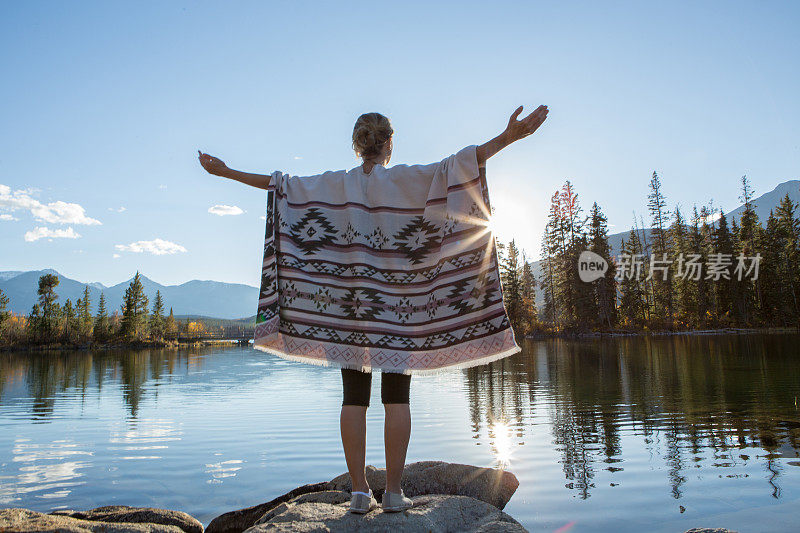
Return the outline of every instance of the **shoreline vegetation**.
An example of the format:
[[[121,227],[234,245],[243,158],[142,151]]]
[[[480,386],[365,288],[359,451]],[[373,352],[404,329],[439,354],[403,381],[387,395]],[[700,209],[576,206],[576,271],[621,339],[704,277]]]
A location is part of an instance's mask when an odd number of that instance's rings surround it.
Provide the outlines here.
[[[9,298],[0,291],[0,352],[17,351],[37,351],[89,349],[94,350],[128,348],[176,348],[184,346],[245,342],[252,337],[252,327],[242,326],[241,321],[216,319],[176,318],[171,307],[168,315],[164,315],[165,303],[158,290],[151,306],[145,293],[138,270],[125,292],[121,308],[109,314],[103,292],[100,297],[95,316],[90,313],[91,304],[89,286],[85,286],[83,296],[73,304],[68,298],[61,305],[56,290],[60,279],[52,273],[40,276],[38,283],[38,301],[27,316],[8,312]]]
[[[60,351],[99,350],[134,349],[176,349],[190,347],[222,345],[238,345],[233,341],[214,339],[200,339],[184,341],[172,340],[102,343],[68,344],[62,343],[32,344],[0,345],[0,353],[7,352],[37,352]]]
[[[800,328],[785,327],[739,328],[728,327],[722,328],[699,330],[649,331],[626,331],[622,330],[608,331],[574,332],[540,332],[526,335],[524,339],[533,340],[561,339],[568,340],[585,340],[633,337],[693,336],[716,335],[791,334],[800,334]],[[172,340],[117,342],[73,344],[56,343],[36,344],[0,345],[0,353],[13,351],[26,352],[33,352],[130,349],[175,349],[206,346],[233,346],[247,344],[231,340],[219,339],[211,339],[177,340]]]
[[[800,222],[797,205],[787,193],[762,223],[755,209],[751,185],[745,175],[739,180],[742,205],[735,216],[713,205],[693,206],[687,218],[679,205],[669,209],[659,175],[652,172],[645,210],[649,215],[650,225],[634,213],[634,227],[620,239],[610,240],[607,219],[595,201],[587,215],[583,213],[576,190],[568,180],[552,195],[538,263],[530,261],[514,242],[496,244],[505,307],[514,332],[520,338],[545,338],[551,336],[574,338],[638,335],[662,335],[788,331],[797,332],[800,327]]]

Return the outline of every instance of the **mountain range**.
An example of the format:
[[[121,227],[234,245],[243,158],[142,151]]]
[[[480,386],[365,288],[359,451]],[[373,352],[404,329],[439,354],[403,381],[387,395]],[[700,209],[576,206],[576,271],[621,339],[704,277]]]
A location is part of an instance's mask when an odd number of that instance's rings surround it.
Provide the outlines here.
[[[258,288],[250,285],[203,280],[194,280],[178,285],[162,285],[140,274],[146,295],[153,302],[156,291],[160,289],[167,311],[171,307],[176,315],[200,315],[219,318],[236,319],[255,316],[257,304]],[[56,290],[62,303],[68,298],[74,303],[83,296],[84,286],[89,285],[92,310],[94,314],[102,290],[105,295],[109,314],[121,307],[125,290],[130,284],[130,279],[109,287],[97,282],[86,283],[66,277],[51,269],[36,271],[0,271],[0,289],[9,297],[11,309],[16,313],[29,313],[37,299],[38,277],[48,273],[58,275],[60,282]],[[762,223],[767,219],[771,210],[775,209],[786,194],[796,203],[800,203],[800,180],[791,180],[780,184],[773,190],[758,197],[751,202]],[[629,231],[608,235],[612,255],[619,255],[621,241],[628,238]],[[726,217],[738,219],[744,210],[743,205],[727,213]],[[541,266],[538,260],[532,263],[537,279],[541,274]],[[649,237],[650,229],[645,229],[645,236]],[[541,291],[537,291],[537,299],[541,298]]]
[[[175,315],[201,315],[220,318],[237,319],[255,315],[257,306],[258,288],[250,285],[203,280],[194,280],[178,285],[163,285],[140,274],[145,294],[149,299],[151,307],[158,289],[164,301],[166,314],[171,307]],[[69,297],[74,305],[78,298],[82,298],[85,285],[89,286],[92,313],[96,312],[101,292],[105,295],[107,312],[112,315],[114,310],[121,308],[125,291],[133,278],[112,286],[106,286],[97,282],[86,283],[66,277],[51,268],[37,271],[0,271],[0,290],[9,297],[11,311],[20,314],[27,314],[38,300],[37,294],[39,277],[46,274],[53,274],[59,277],[59,284],[56,289],[61,304]]]

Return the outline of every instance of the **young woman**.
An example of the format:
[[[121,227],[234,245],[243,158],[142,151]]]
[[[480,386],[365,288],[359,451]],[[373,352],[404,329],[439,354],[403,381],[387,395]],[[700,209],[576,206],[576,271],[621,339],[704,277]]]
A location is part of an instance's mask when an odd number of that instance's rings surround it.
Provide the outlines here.
[[[350,368],[341,368],[343,388],[343,400],[340,421],[340,428],[345,456],[352,483],[352,499],[350,508],[352,512],[365,513],[378,506],[365,477],[366,410],[369,404],[372,372],[364,372]],[[403,494],[401,483],[411,428],[409,404],[410,374],[381,371],[381,398],[385,408],[385,425],[386,489],[382,501],[382,509],[387,512],[404,510],[412,506],[412,501]],[[393,130],[389,119],[378,113],[366,113],[357,118],[351,141],[356,155],[362,159],[361,169],[364,176],[370,176],[376,166],[385,168],[391,158]],[[504,131],[494,138],[474,149],[478,167],[483,167],[488,159],[510,144],[535,132],[548,116],[547,106],[542,105],[525,118],[517,120],[524,107],[519,107],[513,112]],[[211,174],[235,180],[257,188],[267,189],[271,176],[242,172],[228,168],[222,160],[198,150],[200,164]]]

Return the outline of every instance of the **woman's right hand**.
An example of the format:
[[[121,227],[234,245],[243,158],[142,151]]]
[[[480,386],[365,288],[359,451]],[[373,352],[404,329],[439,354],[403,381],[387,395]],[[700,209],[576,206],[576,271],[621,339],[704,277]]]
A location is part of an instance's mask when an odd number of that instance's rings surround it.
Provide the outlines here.
[[[223,176],[224,172],[229,169],[224,162],[218,158],[202,152],[198,150],[199,155],[198,157],[201,164],[206,171],[212,175]]]

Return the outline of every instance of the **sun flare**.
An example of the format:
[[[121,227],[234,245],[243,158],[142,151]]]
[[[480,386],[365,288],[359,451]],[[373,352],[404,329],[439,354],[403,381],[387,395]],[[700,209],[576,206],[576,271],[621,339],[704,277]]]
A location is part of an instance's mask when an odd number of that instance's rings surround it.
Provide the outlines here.
[[[511,458],[513,451],[512,432],[511,427],[505,422],[499,421],[489,425],[489,437],[495,439],[491,443],[496,462],[500,468],[506,468],[510,466],[511,462]]]

